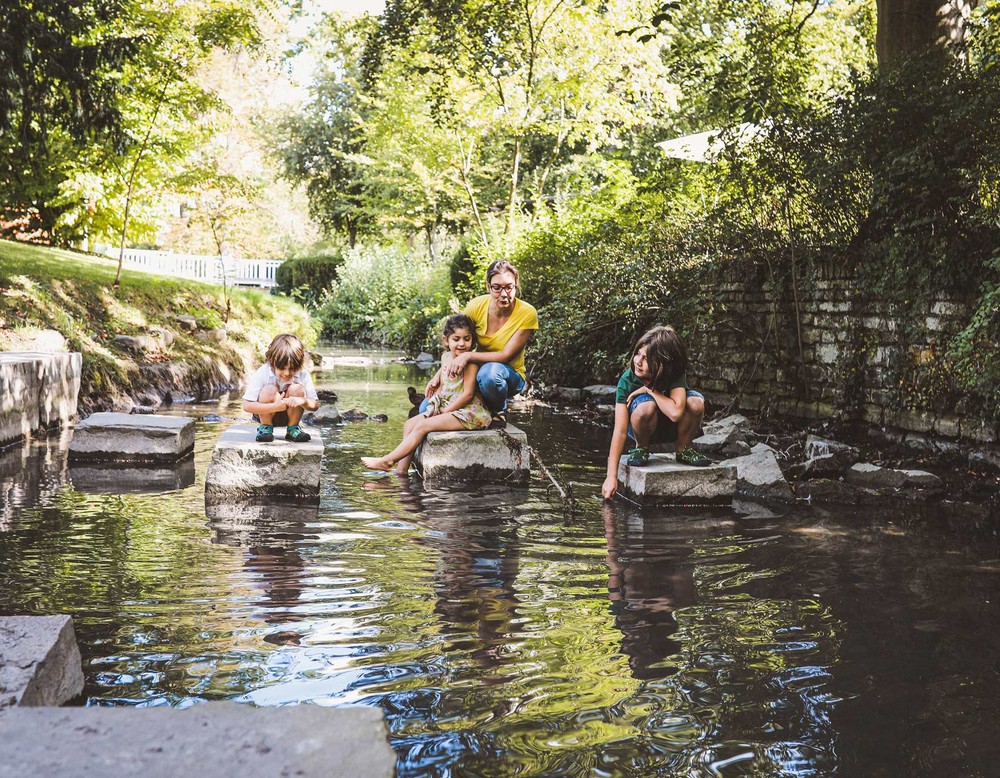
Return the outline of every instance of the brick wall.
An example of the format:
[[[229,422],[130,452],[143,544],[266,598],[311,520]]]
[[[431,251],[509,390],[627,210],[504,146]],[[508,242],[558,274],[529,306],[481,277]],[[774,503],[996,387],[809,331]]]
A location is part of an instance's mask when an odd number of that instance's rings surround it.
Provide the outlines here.
[[[975,301],[942,294],[928,303],[904,313],[892,310],[886,302],[860,295],[849,272],[832,264],[816,263],[802,269],[796,278],[771,279],[766,268],[735,264],[719,270],[706,297],[704,315],[690,339],[692,386],[703,390],[716,407],[735,402],[736,408],[802,419],[841,417],[913,433],[965,439],[979,444],[1000,441],[994,413],[986,413],[955,391],[945,354],[950,341],[968,321]]]

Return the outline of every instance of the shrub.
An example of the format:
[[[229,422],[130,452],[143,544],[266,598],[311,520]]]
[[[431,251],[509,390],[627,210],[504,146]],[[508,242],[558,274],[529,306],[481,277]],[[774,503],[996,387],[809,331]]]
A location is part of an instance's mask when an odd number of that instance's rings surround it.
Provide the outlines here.
[[[344,262],[342,254],[295,258],[284,261],[278,268],[276,275],[277,290],[282,294],[298,297],[308,304],[315,303],[337,278],[339,268]]]

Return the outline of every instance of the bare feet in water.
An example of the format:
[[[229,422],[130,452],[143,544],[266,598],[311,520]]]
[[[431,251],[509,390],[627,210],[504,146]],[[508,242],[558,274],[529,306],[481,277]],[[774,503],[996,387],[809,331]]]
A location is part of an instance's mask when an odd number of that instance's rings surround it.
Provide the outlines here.
[[[391,471],[396,463],[383,457],[361,457],[361,460],[365,467],[372,470]]]

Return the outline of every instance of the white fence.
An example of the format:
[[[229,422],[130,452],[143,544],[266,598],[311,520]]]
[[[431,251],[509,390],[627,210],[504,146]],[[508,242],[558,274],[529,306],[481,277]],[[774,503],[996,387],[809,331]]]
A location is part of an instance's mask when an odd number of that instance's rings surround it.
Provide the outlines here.
[[[125,249],[123,266],[128,269],[157,274],[191,279],[209,283],[266,288],[274,287],[277,268],[282,264],[282,260],[242,259],[228,257],[176,254],[164,251],[133,249]],[[114,259],[118,259],[118,250],[108,252]]]

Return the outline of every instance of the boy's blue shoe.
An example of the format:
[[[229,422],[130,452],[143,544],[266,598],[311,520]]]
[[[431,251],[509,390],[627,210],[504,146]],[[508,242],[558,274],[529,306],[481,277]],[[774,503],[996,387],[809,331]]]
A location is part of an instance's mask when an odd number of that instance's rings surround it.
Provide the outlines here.
[[[632,466],[644,466],[648,465],[650,453],[647,448],[637,447],[630,450],[628,459],[627,460],[627,465]]]
[[[274,438],[273,431],[273,426],[268,424],[260,424],[257,429],[255,440],[258,442],[273,442]]]
[[[307,433],[301,430],[298,425],[291,425],[287,427],[285,439],[292,442],[301,443],[311,440],[311,436]]]

